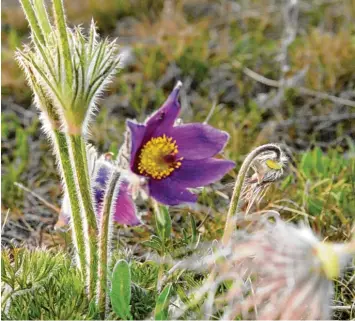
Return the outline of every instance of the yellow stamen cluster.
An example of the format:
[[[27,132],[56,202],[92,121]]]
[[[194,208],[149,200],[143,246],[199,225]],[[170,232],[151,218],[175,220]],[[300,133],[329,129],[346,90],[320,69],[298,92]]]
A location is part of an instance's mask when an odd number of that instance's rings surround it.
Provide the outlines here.
[[[271,169],[278,170],[282,169],[282,164],[281,164],[270,159],[267,159],[266,161],[266,165]]]
[[[334,248],[334,244],[325,242],[323,243],[319,243],[315,250],[317,256],[321,263],[321,266],[322,270],[328,279],[331,280],[339,276],[340,272],[339,254],[337,254]]]
[[[139,162],[138,167],[139,173],[144,175],[148,175],[155,179],[161,179],[166,177],[170,175],[173,171],[181,166],[181,160],[184,158],[180,158],[171,162],[166,159],[170,156],[174,157],[178,152],[178,147],[171,137],[168,137],[165,135],[150,139],[143,147],[139,156]]]

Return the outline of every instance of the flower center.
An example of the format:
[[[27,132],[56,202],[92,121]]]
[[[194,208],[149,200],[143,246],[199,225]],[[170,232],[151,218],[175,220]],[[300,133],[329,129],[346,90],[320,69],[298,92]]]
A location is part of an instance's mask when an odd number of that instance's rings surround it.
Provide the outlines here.
[[[168,137],[165,135],[150,139],[144,146],[141,151],[139,157],[138,169],[140,174],[148,175],[155,179],[161,179],[166,177],[170,175],[173,171],[181,166],[181,160],[184,158],[176,158],[178,151],[178,147],[171,137]]]

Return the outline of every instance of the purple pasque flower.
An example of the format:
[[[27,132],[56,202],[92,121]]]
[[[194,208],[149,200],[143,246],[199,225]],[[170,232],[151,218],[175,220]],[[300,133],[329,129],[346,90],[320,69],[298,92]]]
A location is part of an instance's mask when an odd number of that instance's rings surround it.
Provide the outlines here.
[[[175,205],[185,202],[193,202],[197,201],[197,196],[186,189],[195,188],[209,184],[220,179],[236,165],[233,161],[212,158],[217,154],[222,151],[229,138],[229,134],[205,124],[195,123],[174,126],[181,108],[177,98],[182,84],[179,82],[161,108],[148,118],[144,124],[140,124],[133,121],[126,121],[131,134],[130,168],[133,173],[145,177],[148,181],[149,194],[158,201],[167,205]]]
[[[115,163],[110,160],[109,154],[102,155],[98,159],[96,151],[93,147],[89,147],[87,152],[88,156],[89,173],[91,177],[92,190],[95,207],[95,211],[98,221],[102,214],[102,209],[106,188],[113,170],[119,170]],[[129,181],[126,175],[122,172],[118,184],[120,184],[118,194],[114,196],[115,200],[113,217],[114,221],[120,224],[133,226],[140,225],[141,221],[138,216],[136,207],[132,197],[132,185]],[[69,223],[71,212],[69,199],[69,195],[66,193],[63,198],[62,207],[56,227],[61,227]]]

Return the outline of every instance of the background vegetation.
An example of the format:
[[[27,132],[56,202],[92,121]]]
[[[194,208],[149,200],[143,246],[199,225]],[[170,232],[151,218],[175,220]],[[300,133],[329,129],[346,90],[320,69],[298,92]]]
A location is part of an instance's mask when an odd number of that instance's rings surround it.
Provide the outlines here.
[[[316,232],[333,241],[349,240],[355,212],[355,0],[276,1],[272,0],[237,1],[181,0],[110,0],[104,1],[78,0],[64,1],[70,23],[88,27],[92,15],[97,23],[100,33],[111,38],[117,37],[125,56],[125,67],[102,99],[96,123],[92,126],[90,141],[102,152],[112,151],[116,155],[123,138],[125,117],[135,118],[141,121],[162,103],[178,79],[184,83],[181,97],[183,121],[205,121],[218,128],[228,131],[232,137],[223,155],[240,163],[252,148],[267,142],[277,142],[287,146],[292,165],[291,173],[279,186],[273,187],[259,206],[260,209],[277,209],[286,220],[307,220]],[[24,76],[14,60],[14,50],[28,40],[28,28],[22,12],[17,3],[8,0],[3,2],[2,19],[2,225],[2,245],[46,246],[58,252],[58,248],[70,248],[70,234],[64,228],[54,229],[58,216],[62,191],[49,145],[41,129],[36,110],[31,105],[31,93],[25,82]],[[189,208],[181,207],[171,210],[175,239],[170,240],[166,250],[174,257],[178,257],[179,250],[192,241],[194,225],[204,241],[220,238],[234,178],[239,166],[221,182],[201,191],[198,205]],[[139,263],[139,256],[150,247],[154,252],[154,242],[140,243],[148,240],[154,231],[150,208],[142,207],[144,226],[133,229],[120,227],[115,230],[119,244],[126,250],[118,256],[135,258],[134,264],[145,264],[144,270],[154,281],[159,269],[153,264]],[[354,269],[350,267],[337,292],[334,304],[351,307],[335,311],[335,318],[354,318],[355,285]],[[155,286],[133,269],[133,280],[145,290],[134,292],[150,301],[146,291],[153,291]],[[71,318],[92,318],[87,302],[79,301],[85,308],[83,314],[77,311]],[[137,307],[135,317],[143,317],[154,303],[148,303],[142,307]],[[199,282],[187,274],[184,280],[189,288]],[[173,289],[183,300],[184,284]],[[78,284],[69,295],[68,300],[82,290]],[[61,314],[48,314],[43,318],[66,318]],[[69,285],[74,272],[65,276]],[[58,254],[53,260],[67,261]],[[30,192],[19,186],[16,182],[24,185]],[[32,317],[40,317],[34,311]]]

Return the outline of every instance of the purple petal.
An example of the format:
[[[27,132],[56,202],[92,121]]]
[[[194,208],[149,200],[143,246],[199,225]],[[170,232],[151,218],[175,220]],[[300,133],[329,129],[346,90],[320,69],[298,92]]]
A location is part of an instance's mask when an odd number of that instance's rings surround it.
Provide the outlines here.
[[[114,220],[120,224],[130,225],[133,226],[141,224],[140,220],[138,219],[135,205],[129,192],[128,183],[127,181],[121,181],[119,187],[117,195],[114,195],[115,199],[115,205]],[[95,211],[100,218],[102,214],[102,208],[104,200],[106,188],[109,178],[113,168],[110,164],[100,163],[98,169],[96,173],[95,180],[93,186],[93,193],[95,201]]]
[[[181,86],[181,83],[178,84],[171,93],[165,102],[160,109],[155,112],[146,122],[146,128],[147,126],[146,135],[147,139],[153,136],[159,136],[167,132],[173,126],[176,119],[180,111],[180,105],[178,101],[178,97]]]
[[[176,141],[179,151],[179,155],[189,160],[205,159],[213,156],[220,152],[224,147],[229,137],[228,133],[214,128],[208,125],[195,123],[173,127],[167,135],[173,137]]]
[[[103,202],[106,186],[113,169],[112,165],[104,161],[99,161],[95,164],[97,169],[94,173],[92,188],[94,199],[96,214],[99,215]]]
[[[231,161],[219,159],[209,158],[210,159],[198,160],[182,160],[182,164],[180,168],[174,171],[170,177],[172,185],[178,185],[182,187],[198,187],[207,185],[211,183],[219,180],[230,170],[235,167],[235,163]]]
[[[171,181],[170,177],[160,180],[152,180],[154,179],[149,180],[149,192],[152,197],[158,201],[163,204],[170,205],[177,205],[181,203],[189,203],[197,201],[197,196],[193,194],[186,189],[179,186],[175,183]]]
[[[103,201],[105,192],[105,188],[100,188],[102,187],[95,186],[93,189],[94,198],[95,202],[95,211],[97,216],[100,215],[102,206],[103,206]]]
[[[129,183],[126,181],[121,181],[119,187],[119,191],[116,197],[115,204],[114,219],[117,223],[122,224],[133,226],[140,225],[141,222],[137,215],[137,210],[131,195],[129,191]]]
[[[146,130],[146,126],[141,124],[138,124],[134,122],[127,120],[127,126],[129,127],[131,134],[131,143],[130,160],[130,164],[131,170],[134,170],[134,165],[136,161],[136,155],[143,142],[143,140],[145,137]]]
[[[107,181],[109,178],[113,169],[112,165],[108,163],[102,162],[97,162],[98,169],[96,173],[94,174],[95,176],[95,183],[103,188],[105,188]]]

